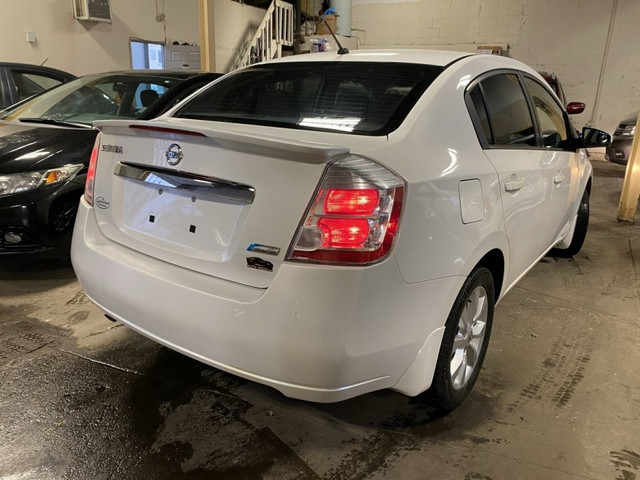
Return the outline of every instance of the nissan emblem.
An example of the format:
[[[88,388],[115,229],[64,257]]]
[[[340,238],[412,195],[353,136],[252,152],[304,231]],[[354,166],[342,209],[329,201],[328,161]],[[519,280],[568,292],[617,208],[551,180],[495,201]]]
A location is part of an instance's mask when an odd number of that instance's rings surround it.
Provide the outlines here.
[[[168,149],[165,154],[166,160],[170,165],[175,166],[179,164],[183,158],[183,152],[180,146],[174,143],[174,144],[170,145]]]

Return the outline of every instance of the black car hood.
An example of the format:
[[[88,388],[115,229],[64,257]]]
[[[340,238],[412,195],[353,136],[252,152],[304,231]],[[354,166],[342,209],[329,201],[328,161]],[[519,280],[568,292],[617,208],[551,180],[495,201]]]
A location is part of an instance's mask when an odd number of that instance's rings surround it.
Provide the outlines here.
[[[91,152],[98,130],[91,128],[70,128],[37,125],[10,121],[12,122],[0,122],[0,174],[4,174],[38,170],[45,170],[69,164],[83,163],[87,167]]]
[[[620,125],[635,125],[637,121],[638,117],[638,113],[625,119],[620,122]]]

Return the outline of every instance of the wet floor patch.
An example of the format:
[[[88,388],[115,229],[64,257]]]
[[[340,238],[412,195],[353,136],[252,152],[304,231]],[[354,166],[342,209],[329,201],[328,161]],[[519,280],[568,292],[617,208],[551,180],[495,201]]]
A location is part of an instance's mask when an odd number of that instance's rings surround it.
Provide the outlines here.
[[[30,316],[37,310],[34,306],[27,304],[21,304],[16,306],[0,306],[0,365],[27,354],[35,352],[55,342],[59,343],[66,339],[67,333],[61,329],[40,321]]]

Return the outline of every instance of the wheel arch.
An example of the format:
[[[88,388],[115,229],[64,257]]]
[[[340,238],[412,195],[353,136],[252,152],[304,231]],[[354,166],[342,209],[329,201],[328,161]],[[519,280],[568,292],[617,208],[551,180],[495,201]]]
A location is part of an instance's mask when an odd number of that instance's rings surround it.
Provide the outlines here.
[[[499,248],[494,248],[485,254],[476,265],[472,271],[479,267],[487,268],[491,272],[494,281],[495,295],[494,301],[496,304],[503,290],[505,273],[505,258],[503,253]]]

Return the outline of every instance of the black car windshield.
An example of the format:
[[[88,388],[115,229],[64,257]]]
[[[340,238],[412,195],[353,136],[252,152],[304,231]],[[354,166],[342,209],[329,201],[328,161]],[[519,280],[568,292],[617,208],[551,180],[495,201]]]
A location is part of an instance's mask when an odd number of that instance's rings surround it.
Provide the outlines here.
[[[385,135],[397,128],[420,97],[437,76],[443,71],[443,67],[417,64],[370,62],[335,62],[321,61],[266,64],[248,68],[225,77],[195,97],[174,113],[174,117],[327,131],[337,131],[365,135]]]
[[[0,119],[39,123],[91,125],[94,120],[121,118],[137,118],[150,106],[169,90],[182,82],[183,78],[160,75],[130,74],[90,75],[59,86],[1,112]]]

